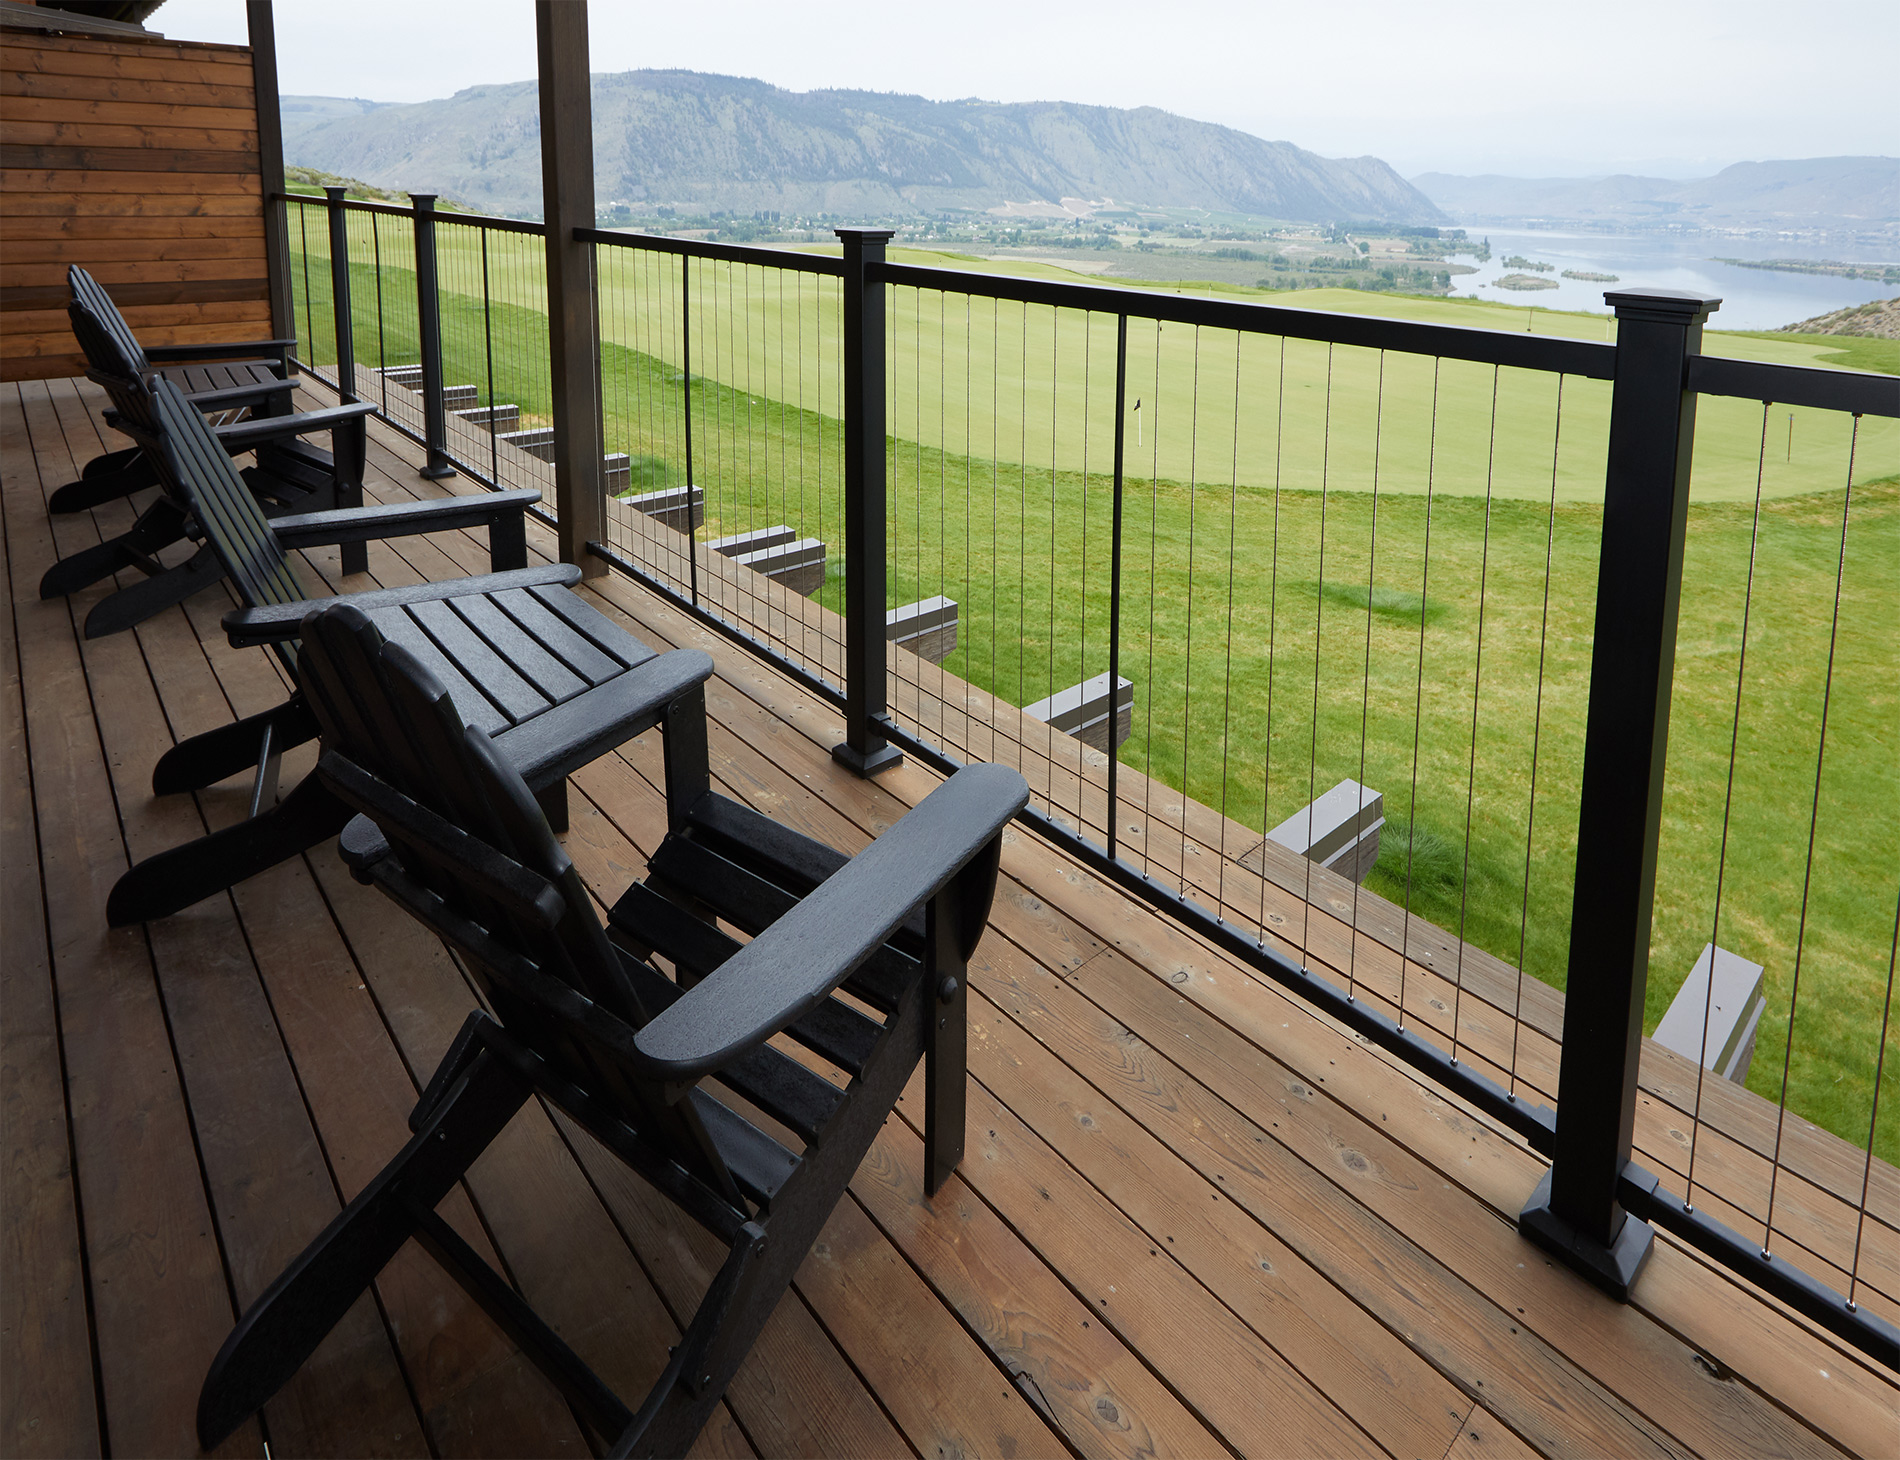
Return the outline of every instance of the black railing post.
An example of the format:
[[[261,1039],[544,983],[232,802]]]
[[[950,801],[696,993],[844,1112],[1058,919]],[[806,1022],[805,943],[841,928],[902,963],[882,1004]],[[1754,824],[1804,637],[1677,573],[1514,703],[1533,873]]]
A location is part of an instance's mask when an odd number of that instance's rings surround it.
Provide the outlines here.
[[[412,194],[416,272],[419,345],[424,402],[424,432],[427,460],[419,474],[426,478],[439,479],[456,475],[447,457],[446,414],[444,401],[434,207],[437,194]]]
[[[681,270],[680,300],[681,338],[681,372],[684,439],[688,563],[690,600],[695,607],[700,603],[697,567],[697,547],[693,540],[692,494],[696,483],[693,436],[691,331],[690,256],[682,254],[680,258]]]
[[[880,727],[887,722],[886,683],[886,463],[884,297],[882,281],[869,278],[870,266],[881,264],[892,230],[838,229],[843,244],[844,470],[846,638],[845,659],[845,741],[833,747],[833,757],[864,776],[902,761],[902,752],[888,743]]]
[[[343,206],[347,189],[341,186],[326,186],[331,266],[338,394],[341,403],[354,403],[358,398],[355,390],[353,328],[347,213]]]
[[[1553,1165],[1522,1212],[1519,1230],[1617,1298],[1625,1300],[1652,1246],[1653,1229],[1623,1210],[1617,1191],[1630,1157],[1643,1025],[1658,842],[1694,432],[1695,397],[1687,388],[1689,358],[1700,351],[1702,324],[1720,300],[1665,289],[1606,293],[1619,320],[1584,758]]]
[[[1117,366],[1115,396],[1116,420],[1114,434],[1109,659],[1110,727],[1113,731],[1120,675],[1122,556],[1124,525],[1125,444],[1128,316],[1117,317]],[[1117,855],[1119,814],[1118,751],[1111,732],[1107,768],[1107,803],[1105,851],[1112,860]]]

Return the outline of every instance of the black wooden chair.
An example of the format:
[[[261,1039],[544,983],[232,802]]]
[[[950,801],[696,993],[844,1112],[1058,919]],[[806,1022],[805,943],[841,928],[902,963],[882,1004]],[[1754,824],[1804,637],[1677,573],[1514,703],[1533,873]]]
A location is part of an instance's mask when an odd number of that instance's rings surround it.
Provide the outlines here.
[[[267,415],[287,414],[295,387],[289,356],[294,340],[268,340],[205,343],[143,348],[106,290],[84,268],[74,265],[67,271],[73,311],[83,310],[97,332],[78,335],[91,367],[121,374],[136,374],[156,369],[175,382],[199,410],[215,414],[249,411]],[[49,510],[56,513],[77,511],[123,497],[157,482],[155,472],[136,447],[103,454],[84,465],[81,479],[56,489],[49,498]]]
[[[486,525],[490,535],[491,575],[349,595],[389,634],[426,656],[490,732],[507,740],[511,758],[544,795],[557,820],[563,815],[566,774],[651,725],[686,717],[685,735],[703,735],[703,720],[673,703],[710,674],[710,660],[694,651],[657,656],[566,590],[580,575],[572,565],[527,569],[523,512],[540,495],[531,489],[267,519],[203,418],[171,383],[160,379],[150,389],[150,446],[170,489],[186,501],[220,575],[227,574],[246,608],[227,615],[224,622],[234,645],[271,644],[294,675],[300,625],[312,602],[287,550]],[[195,790],[254,767],[250,818],[139,863],[119,878],[107,900],[108,921],[116,927],[166,916],[334,835],[348,816],[316,780],[306,777],[278,803],[275,784],[282,751],[313,738],[317,725],[298,693],[271,710],[181,742],[161,757],[152,776],[156,795]],[[578,712],[577,696],[612,681],[615,690],[588,702],[615,712],[603,721]]]
[[[331,607],[306,623],[300,673],[324,739],[317,775],[362,816],[345,830],[342,851],[355,876],[393,898],[460,952],[492,1011],[470,1015],[410,1117],[413,1138],[249,1309],[217,1355],[199,1397],[199,1441],[212,1448],[285,1384],[407,1239],[414,1236],[563,1390],[611,1455],[682,1455],[689,1448],[837,1202],[921,1057],[926,1066],[926,1185],[933,1194],[961,1159],[964,1129],[967,963],[987,922],[1005,824],[1027,799],[1023,778],[1003,766],[966,767],[854,859],[808,840],[682,777],[669,787],[669,831],[643,883],[627,889],[603,929],[584,886],[519,776],[420,662],[348,606]],[[728,1255],[645,1400],[631,1411],[434,1209],[525,1103],[537,1095],[569,1116],[728,1248]],[[842,1089],[769,1041],[782,1034],[850,1077]],[[747,944],[677,906],[681,895],[752,937]]]
[[[350,405],[302,415],[267,415],[214,427],[228,454],[256,451],[255,465],[245,469],[244,480],[272,514],[360,505],[368,405]],[[205,587],[218,576],[213,558],[204,554],[182,563],[164,563],[156,555],[185,537],[189,511],[175,494],[161,492],[126,532],[58,560],[43,573],[38,590],[43,599],[68,595],[123,569],[133,569],[154,580],[129,597],[115,595],[96,607],[88,621],[89,637],[117,631]],[[142,354],[102,290],[77,268],[70,314],[74,333],[90,361],[89,377],[106,388],[114,403],[106,421],[140,442],[151,434]],[[134,446],[140,461],[138,486],[162,485],[163,477],[143,446]],[[326,453],[301,438],[328,432],[334,449]],[[137,605],[139,617],[126,616]]]

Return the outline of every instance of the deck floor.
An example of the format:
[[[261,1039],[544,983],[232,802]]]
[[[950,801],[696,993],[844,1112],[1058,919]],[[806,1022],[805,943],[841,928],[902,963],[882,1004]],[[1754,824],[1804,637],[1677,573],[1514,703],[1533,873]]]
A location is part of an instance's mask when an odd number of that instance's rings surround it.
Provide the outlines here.
[[[1513,1219],[1543,1167],[1522,1144],[1025,832],[1009,832],[993,918],[972,970],[968,1155],[937,1199],[922,1196],[916,1092],[893,1116],[695,1449],[704,1455],[1766,1455],[1900,1452],[1900,1386],[1879,1370],[1663,1235],[1632,1305],[1613,1305],[1517,1237]],[[286,687],[272,657],[224,643],[222,587],[116,637],[85,642],[77,627],[106,587],[43,603],[35,586],[48,563],[128,524],[125,504],[53,519],[44,496],[103,448],[97,392],[80,382],[4,386],[5,735],[0,977],[5,1176],[0,1272],[0,1454],[192,1454],[194,1399],[207,1364],[239,1312],[402,1143],[409,1106],[475,999],[442,947],[320,849],[159,924],[109,932],[104,897],[125,865],[243,815],[246,786],[154,799],[149,767],[172,741],[275,703]],[[531,1105],[442,1208],[611,1385],[642,1394],[710,1275],[710,1247],[577,1130]],[[584,1455],[589,1445],[565,1402],[412,1244],[276,1400],[223,1447],[230,1454]],[[847,850],[863,845],[938,781],[914,762],[861,782],[830,761],[842,725],[831,708],[662,600],[613,575],[589,581],[593,602],[651,645],[709,651],[714,775],[726,793]],[[634,876],[664,828],[657,745],[649,735],[574,777],[569,851],[604,900]],[[458,537],[371,546],[371,577],[395,584],[480,569],[483,544]],[[375,429],[371,494],[386,500],[433,494],[406,439]],[[311,555],[312,576],[338,582],[335,551]]]

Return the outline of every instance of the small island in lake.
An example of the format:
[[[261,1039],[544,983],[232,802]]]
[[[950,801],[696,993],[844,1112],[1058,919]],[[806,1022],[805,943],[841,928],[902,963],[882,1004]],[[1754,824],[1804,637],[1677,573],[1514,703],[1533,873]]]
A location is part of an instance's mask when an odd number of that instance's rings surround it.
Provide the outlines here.
[[[1565,270],[1561,272],[1563,278],[1587,282],[1606,283],[1620,282],[1620,276],[1610,273],[1576,270]]]
[[[1535,261],[1519,255],[1512,255],[1504,258],[1502,262],[1506,268],[1526,269],[1538,272],[1550,272],[1554,271],[1554,266],[1548,263],[1540,261]]]
[[[1504,275],[1494,281],[1496,287],[1518,291],[1528,291],[1556,289],[1560,286],[1556,280],[1543,278],[1533,274],[1514,273]]]

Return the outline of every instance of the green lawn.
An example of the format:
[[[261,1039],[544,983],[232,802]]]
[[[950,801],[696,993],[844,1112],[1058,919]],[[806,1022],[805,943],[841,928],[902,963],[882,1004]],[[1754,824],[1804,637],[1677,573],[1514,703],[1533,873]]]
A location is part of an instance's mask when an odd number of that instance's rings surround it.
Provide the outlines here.
[[[1138,686],[1134,732],[1121,758],[1257,829],[1274,824],[1345,775],[1384,791],[1391,826],[1371,887],[1406,902],[1405,827],[1413,830],[1409,901],[1416,912],[1562,987],[1598,547],[1608,386],[1542,376],[1369,352],[1134,325],[1127,392],[1144,406],[1127,424],[1122,671]],[[1648,1008],[1652,1029],[1714,928],[1717,864],[1724,866],[1719,942],[1766,967],[1770,994],[1750,1087],[1777,1098],[1798,947],[1801,997],[1788,1077],[1794,1109],[1864,1144],[1900,869],[1900,675],[1890,626],[1900,619],[1900,432],[1891,420],[1861,423],[1831,692],[1828,669],[1851,422],[1784,408],[1704,400],[1699,417]],[[1020,705],[1107,667],[1114,364],[1113,324],[897,290],[891,309],[891,604],[943,591],[962,604],[961,645],[946,668]],[[841,608],[836,286],[694,264],[692,309],[680,308],[677,261],[603,265],[603,380],[610,448],[634,455],[638,488],[685,480],[679,335],[692,321],[695,481],[708,492],[706,537],[784,521],[834,544],[826,601]],[[496,399],[547,412],[546,353],[532,238],[494,247],[486,322],[467,230],[443,229],[447,376],[485,384],[492,336]],[[1710,335],[1710,348],[1754,358],[1896,369],[1900,350],[1804,337]],[[1529,318],[1509,306],[1311,291],[1298,304],[1496,327]],[[391,267],[385,238],[385,335],[391,363],[413,358],[413,276]],[[1721,842],[1750,541],[1757,558],[1726,862]],[[374,361],[374,273],[365,262],[352,270],[358,360]],[[1822,693],[1831,693],[1811,874],[1807,852]],[[1592,338],[1603,319],[1536,312],[1535,328]],[[1900,1127],[1890,1089],[1876,1149],[1900,1160]],[[328,262],[312,253],[314,319],[328,311]],[[1766,504],[1752,530],[1757,474]]]

